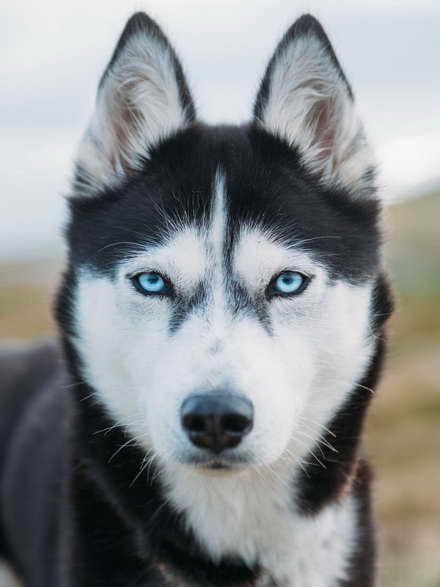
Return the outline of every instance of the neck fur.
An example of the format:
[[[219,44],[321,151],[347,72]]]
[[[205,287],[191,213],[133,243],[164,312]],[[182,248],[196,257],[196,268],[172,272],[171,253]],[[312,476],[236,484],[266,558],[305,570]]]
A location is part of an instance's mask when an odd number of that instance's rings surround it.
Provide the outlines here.
[[[164,477],[170,501],[185,517],[187,525],[194,533],[201,546],[214,561],[218,562],[228,557],[241,559],[248,567],[261,567],[262,574],[258,585],[266,585],[265,580],[284,586],[303,584],[313,587],[322,585],[323,577],[334,577],[334,584],[345,578],[354,546],[356,525],[355,506],[352,496],[348,496],[340,502],[329,505],[314,517],[302,515],[295,506],[295,469],[291,463],[282,461],[269,468],[256,468],[232,474],[199,472],[180,467],[165,470]]]

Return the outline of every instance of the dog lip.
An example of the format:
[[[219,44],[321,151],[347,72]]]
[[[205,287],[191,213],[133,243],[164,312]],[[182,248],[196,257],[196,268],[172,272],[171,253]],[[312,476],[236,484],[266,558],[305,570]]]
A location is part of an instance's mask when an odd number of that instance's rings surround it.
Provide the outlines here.
[[[220,458],[215,455],[207,455],[204,459],[199,456],[194,456],[183,461],[182,464],[195,469],[215,471],[229,471],[242,469],[250,464],[248,458],[242,458],[223,456]]]
[[[238,473],[243,470],[244,466],[243,464],[229,463],[225,461],[220,461],[217,460],[213,461],[208,461],[204,463],[193,464],[193,469],[201,474],[210,475],[220,475],[224,474],[228,475],[231,474]]]
[[[240,465],[240,463],[232,462],[226,459],[202,459],[204,460],[196,459],[192,459],[185,462],[186,465],[194,467],[198,469],[222,470],[231,469],[236,467]]]
[[[211,461],[201,467],[206,468],[212,470],[226,470],[231,468],[231,464],[226,463],[222,461]]]

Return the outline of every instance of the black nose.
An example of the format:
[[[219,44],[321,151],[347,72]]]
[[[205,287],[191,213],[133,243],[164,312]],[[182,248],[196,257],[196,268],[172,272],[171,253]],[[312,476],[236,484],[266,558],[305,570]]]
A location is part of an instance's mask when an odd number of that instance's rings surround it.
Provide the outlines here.
[[[230,393],[213,393],[209,394],[195,394],[187,398],[183,403],[181,409],[181,420],[183,428],[191,441],[196,447],[209,449],[217,454],[227,448],[234,448],[241,442],[242,438],[251,431],[253,424],[253,407],[251,402],[243,396]]]

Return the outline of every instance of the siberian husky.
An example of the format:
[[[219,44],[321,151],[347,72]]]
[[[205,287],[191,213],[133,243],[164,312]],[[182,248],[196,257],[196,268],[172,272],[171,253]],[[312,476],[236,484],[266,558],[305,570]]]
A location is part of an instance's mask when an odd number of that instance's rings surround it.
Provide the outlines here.
[[[181,64],[160,27],[142,12],[129,20],[99,85],[95,112],[78,151],[70,201],[70,218],[66,231],[70,255],[55,307],[62,342],[2,354],[0,461],[1,487],[0,553],[28,587],[233,587],[371,587],[374,583],[375,551],[369,495],[369,471],[359,449],[364,417],[379,375],[384,349],[384,323],[392,308],[381,259],[380,203],[375,184],[375,162],[355,107],[353,93],[322,26],[311,15],[302,16],[289,29],[270,60],[256,98],[250,123],[240,126],[209,126],[199,121]]]

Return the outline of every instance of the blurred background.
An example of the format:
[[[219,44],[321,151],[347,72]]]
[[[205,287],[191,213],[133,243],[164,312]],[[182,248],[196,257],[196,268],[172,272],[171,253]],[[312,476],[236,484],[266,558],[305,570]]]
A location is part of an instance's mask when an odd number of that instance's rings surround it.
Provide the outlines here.
[[[257,86],[267,61],[286,28],[303,12],[312,12],[325,26],[355,91],[360,110],[381,167],[380,183],[386,206],[387,243],[386,254],[399,304],[390,325],[390,350],[386,372],[370,415],[366,449],[375,465],[381,585],[385,587],[440,587],[440,376],[440,74],[440,3],[436,0],[371,0],[367,2],[312,0],[185,0],[63,2],[22,0],[2,6],[0,45],[2,90],[0,94],[0,174],[2,190],[0,201],[0,340],[27,340],[54,333],[50,304],[60,271],[64,252],[61,236],[71,166],[76,146],[92,110],[96,86],[126,19],[135,10],[143,9],[159,21],[177,49],[187,71],[201,118],[211,122],[240,122],[248,119]],[[13,581],[0,568],[0,587],[12,587]]]

